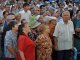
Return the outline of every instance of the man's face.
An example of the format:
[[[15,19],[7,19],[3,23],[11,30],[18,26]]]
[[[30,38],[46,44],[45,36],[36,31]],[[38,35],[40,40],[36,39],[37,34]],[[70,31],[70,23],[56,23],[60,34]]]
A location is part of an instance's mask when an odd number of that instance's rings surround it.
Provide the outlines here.
[[[61,16],[60,15],[60,12],[56,12],[55,15],[57,17]]]
[[[68,13],[64,13],[62,16],[62,17],[64,21],[68,21],[70,19],[70,15]]]
[[[6,11],[9,11],[10,10],[10,6],[6,6]]]
[[[42,10],[46,10],[46,7],[42,7]]]
[[[40,9],[36,8],[35,11],[36,14],[40,14]]]
[[[4,9],[4,5],[2,5],[1,8]]]
[[[26,6],[24,7],[25,11],[29,10],[30,7],[28,6]]]

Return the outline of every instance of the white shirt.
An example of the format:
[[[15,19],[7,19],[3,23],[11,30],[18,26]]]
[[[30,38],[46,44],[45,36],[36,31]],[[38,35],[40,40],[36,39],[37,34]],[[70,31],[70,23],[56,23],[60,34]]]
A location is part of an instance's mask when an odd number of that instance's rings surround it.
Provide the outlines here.
[[[67,24],[66,24],[63,22],[62,21],[58,23],[57,24],[55,28],[55,30],[53,36],[57,37],[58,43],[57,41],[58,46],[57,50],[65,50],[72,49],[73,45],[73,41],[72,37],[73,39],[73,34],[75,34],[73,24],[73,22],[69,20]]]
[[[34,20],[37,21],[38,21],[38,20],[40,16],[41,15],[36,15],[38,16],[35,16]]]
[[[0,17],[3,18],[3,13],[5,10],[6,9],[2,10],[0,8]]]
[[[31,16],[31,12],[29,10],[26,12],[23,10],[19,12],[21,15],[21,20],[23,19],[27,19],[26,20],[29,24]]]

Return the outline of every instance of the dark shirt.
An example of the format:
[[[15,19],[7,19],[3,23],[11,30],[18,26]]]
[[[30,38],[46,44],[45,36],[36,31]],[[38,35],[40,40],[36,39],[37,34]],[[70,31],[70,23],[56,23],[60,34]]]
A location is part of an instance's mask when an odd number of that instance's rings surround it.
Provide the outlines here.
[[[39,32],[37,31],[30,31],[32,32],[28,33],[28,35],[34,42],[36,40],[39,34]]]
[[[73,20],[74,28],[74,29],[79,28],[80,28],[80,19],[75,19]],[[75,36],[76,38],[80,38],[80,32],[75,32]]]

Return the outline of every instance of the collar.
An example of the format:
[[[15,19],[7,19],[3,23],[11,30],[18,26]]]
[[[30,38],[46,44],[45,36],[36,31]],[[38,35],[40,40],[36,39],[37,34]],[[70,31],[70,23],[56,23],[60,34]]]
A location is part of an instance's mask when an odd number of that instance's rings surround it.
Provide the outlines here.
[[[25,13],[29,11],[27,9],[27,11],[23,10]]]
[[[63,20],[60,22],[63,24],[65,24]],[[70,21],[69,19],[67,24],[69,24],[71,20]]]

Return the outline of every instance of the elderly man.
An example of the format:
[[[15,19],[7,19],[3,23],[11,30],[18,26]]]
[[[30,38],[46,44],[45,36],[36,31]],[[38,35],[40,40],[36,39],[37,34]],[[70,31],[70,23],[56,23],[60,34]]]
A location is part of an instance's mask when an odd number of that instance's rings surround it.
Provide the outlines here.
[[[69,20],[70,18],[70,13],[68,11],[64,11],[62,14],[63,21],[62,21],[58,23],[57,24],[55,28],[54,34],[53,35],[55,38],[55,49],[57,52],[57,59],[55,60],[71,60],[71,51],[73,47],[73,34],[75,33],[74,30],[73,24],[71,20]]]

